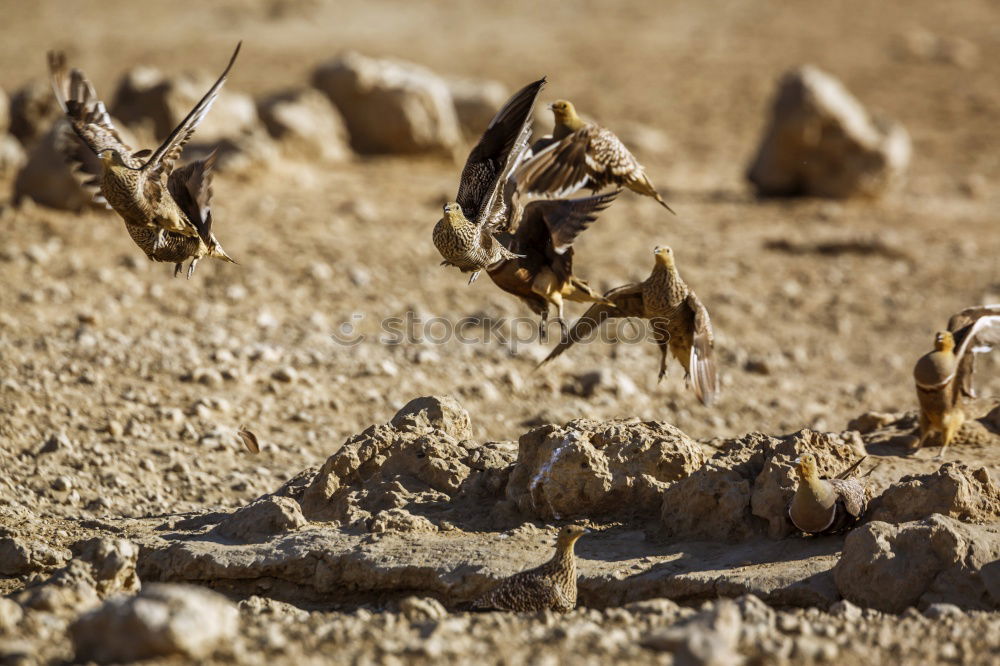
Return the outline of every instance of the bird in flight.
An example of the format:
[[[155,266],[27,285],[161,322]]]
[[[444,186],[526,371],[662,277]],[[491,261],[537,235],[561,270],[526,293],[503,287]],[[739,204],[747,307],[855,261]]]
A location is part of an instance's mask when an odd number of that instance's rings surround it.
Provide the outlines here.
[[[64,54],[50,52],[48,59],[52,85],[57,100],[76,138],[69,158],[87,178],[82,185],[95,191],[95,201],[105,204],[121,216],[131,237],[150,260],[175,263],[175,277],[189,258],[187,277],[191,277],[199,260],[206,255],[236,264],[214,236],[211,206],[211,184],[215,153],[179,168],[174,168],[184,147],[208,112],[223,86],[240,50],[241,42],[236,48],[225,70],[212,87],[155,151],[146,150],[134,151],[125,144],[89,80],[79,69],[68,70]]]

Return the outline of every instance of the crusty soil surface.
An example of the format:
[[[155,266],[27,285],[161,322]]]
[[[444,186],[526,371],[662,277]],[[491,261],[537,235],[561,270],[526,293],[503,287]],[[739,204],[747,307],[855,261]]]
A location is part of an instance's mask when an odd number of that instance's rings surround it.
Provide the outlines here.
[[[533,342],[434,343],[437,328],[402,344],[384,344],[378,327],[384,318],[522,318],[509,331],[525,337],[534,324],[526,308],[483,278],[469,288],[457,270],[441,268],[429,235],[443,201],[454,196],[460,164],[437,158],[359,158],[337,167],[285,161],[239,177],[223,173],[215,179],[215,232],[240,265],[204,261],[191,281],[171,278],[172,266],[147,262],[112,213],[62,213],[27,204],[15,209],[0,193],[0,492],[8,528],[30,513],[42,538],[64,546],[129,518],[233,509],[326,459],[347,436],[388,418],[410,398],[430,394],[454,394],[471,415],[475,440],[513,440],[537,423],[627,417],[665,421],[702,440],[812,428],[838,431],[863,411],[905,411],[916,406],[910,369],[951,314],[964,306],[1000,301],[1000,152],[1000,40],[997,8],[988,1],[833,2],[796,6],[783,2],[624,3],[574,2],[221,2],[205,3],[64,2],[1,3],[0,84],[8,92],[45,72],[45,50],[63,47],[108,100],[120,73],[133,63],[215,72],[239,38],[245,46],[227,86],[258,95],[307,83],[312,67],[346,49],[418,61],[441,73],[498,79],[512,89],[547,74],[544,103],[563,96],[609,128],[648,126],[665,133],[666,146],[634,146],[678,216],[635,194],[625,193],[577,243],[577,272],[601,290],[646,277],[655,244],[673,245],[681,272],[712,314],[723,375],[723,396],[713,408],[702,407],[684,386],[679,365],[659,384],[653,344],[585,344],[536,372],[547,346]],[[909,180],[901,191],[881,201],[757,201],[742,177],[765,123],[776,80],[786,69],[810,62],[836,75],[869,108],[902,122],[915,144]],[[344,618],[325,609],[270,630],[261,613],[244,612],[252,631],[240,659],[331,658],[330,642],[358,640],[356,658],[489,658],[509,643],[511,660],[526,658],[532,644],[551,658],[657,659],[657,648],[635,648],[623,614],[583,609],[566,619],[458,618],[437,633],[412,628],[372,599],[370,611]],[[976,661],[985,656],[982,636],[999,631],[995,615],[949,619],[959,628],[929,630],[917,617],[872,616],[853,648],[774,646],[774,654],[797,661],[949,658]],[[913,47],[924,32],[959,43],[965,58],[929,57]],[[949,457],[1000,471],[1000,448],[957,448]],[[985,396],[1000,394],[999,356],[980,360],[978,388]],[[583,397],[564,390],[576,374],[605,369],[594,394]],[[260,456],[246,455],[233,431],[245,423],[264,443]],[[332,335],[351,320],[367,338],[355,347],[338,344]],[[484,637],[457,656],[446,652],[456,634]],[[833,254],[812,250],[827,240],[857,247]],[[929,460],[904,465],[906,474],[938,467]],[[6,578],[0,591],[13,592],[24,582]],[[276,630],[293,648],[268,643]],[[815,621],[835,635],[838,619]],[[798,619],[783,634],[800,635]]]

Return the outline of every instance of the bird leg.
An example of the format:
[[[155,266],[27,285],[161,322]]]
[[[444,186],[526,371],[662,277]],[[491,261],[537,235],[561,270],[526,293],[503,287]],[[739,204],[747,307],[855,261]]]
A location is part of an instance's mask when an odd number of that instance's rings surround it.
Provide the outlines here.
[[[180,273],[183,267],[183,262],[178,262],[180,263],[175,263],[174,275],[175,279]]]
[[[188,267],[186,278],[189,279],[191,278],[195,270],[197,264],[200,258],[195,258],[191,260],[191,261]]]
[[[154,252],[157,251],[165,246],[165,237],[166,231],[162,227],[157,229],[156,235],[154,240],[153,247]]]
[[[472,285],[478,278],[481,272],[480,270],[475,270],[469,278],[468,285]]]
[[[964,422],[964,414],[960,409],[956,409],[945,416],[942,431],[942,446],[938,454],[934,459],[941,459],[945,451],[952,440],[961,428]]]
[[[539,339],[541,343],[547,343],[548,341],[547,324],[549,311],[547,306],[541,313],[539,328]]]

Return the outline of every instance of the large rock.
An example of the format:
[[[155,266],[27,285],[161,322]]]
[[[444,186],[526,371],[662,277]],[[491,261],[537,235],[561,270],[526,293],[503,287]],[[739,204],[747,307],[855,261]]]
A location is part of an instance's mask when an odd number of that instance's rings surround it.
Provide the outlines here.
[[[100,663],[121,663],[153,658],[174,656],[186,659],[206,659],[217,651],[228,650],[239,629],[238,609],[224,597],[207,589],[188,585],[150,584],[136,597],[111,599],[99,608],[80,617],[70,628],[77,662],[91,660]]]
[[[482,490],[483,486],[496,488],[513,460],[513,453],[502,444],[490,443],[480,445],[467,439],[471,434],[469,415],[452,397],[425,397],[413,400],[401,409],[387,425],[374,425],[347,440],[341,448],[327,460],[300,497],[304,516],[313,521],[335,521],[340,524],[387,531],[395,529],[425,531],[428,523],[403,514],[447,504],[461,493]],[[396,509],[391,516],[375,521],[377,514]],[[480,476],[494,481],[481,481]]]
[[[184,118],[214,83],[217,76],[205,73],[169,77],[151,67],[136,67],[125,73],[119,82],[111,106],[111,114],[127,124],[147,128],[161,142]],[[256,105],[249,95],[223,88],[206,116],[199,125],[192,140],[194,144],[209,145],[228,139],[234,139],[259,127]]]
[[[793,460],[806,451],[816,456],[821,474],[830,475],[846,468],[866,453],[858,433],[825,433],[803,430],[788,436],[777,438],[755,433],[725,443],[705,465],[688,477],[670,486],[662,495],[662,522],[665,533],[671,537],[731,542],[748,540],[765,534],[777,539],[790,534],[795,530],[787,517],[787,508],[797,483]]]
[[[322,93],[312,88],[304,88],[275,94],[260,100],[257,107],[261,119],[271,136],[278,141],[285,153],[293,157],[330,162],[344,161],[351,154],[347,129],[339,113]]]
[[[9,134],[0,134],[0,180],[5,180],[14,176],[27,162],[27,156],[25,150],[17,139]]]
[[[805,66],[787,73],[782,80],[773,107],[770,124],[747,175],[761,195],[774,196],[807,195],[840,198],[881,195],[901,181],[910,159],[911,145],[907,132],[897,123],[872,117],[838,80],[815,67]]]
[[[923,608],[936,603],[951,603],[967,609],[998,610],[1000,606],[1000,525],[973,526],[936,514],[923,520],[896,525],[880,521],[868,523],[848,533],[841,557],[834,569],[834,578],[841,594],[853,603],[887,612],[899,613],[912,606]]]
[[[35,79],[26,84],[12,95],[9,106],[9,132],[20,140],[23,145],[29,148],[48,131],[54,121],[62,115],[49,82],[41,79]]]
[[[248,543],[264,541],[276,535],[295,530],[308,524],[297,502],[287,497],[267,495],[243,507],[217,525],[214,532],[227,539]]]
[[[0,576],[18,576],[43,571],[51,570],[65,564],[71,557],[70,552],[57,548],[53,548],[44,543],[25,537],[12,536],[0,538]]]
[[[80,543],[75,547],[76,555],[71,561],[48,578],[30,585],[17,596],[18,601],[26,607],[63,615],[73,615],[96,606],[104,599],[114,595],[133,594],[138,591],[140,585],[136,570],[139,549],[129,541],[99,537]]]
[[[455,107],[458,119],[465,136],[471,140],[478,140],[496,113],[511,95],[505,85],[495,80],[460,78],[448,78],[447,82]]]
[[[313,72],[312,83],[336,105],[346,121],[354,149],[362,153],[411,154],[429,152],[452,154],[461,139],[460,127],[448,85],[443,79],[426,68],[410,63],[391,60],[370,58],[354,52],[349,52],[319,67]]]
[[[931,474],[905,476],[885,490],[873,505],[870,516],[871,520],[895,523],[907,522],[928,517],[933,514],[941,514],[969,523],[992,523],[1000,520],[1000,488],[993,482],[987,469],[983,467],[973,469],[960,463],[948,462]]]
[[[655,513],[660,509],[662,492],[672,483],[686,477],[703,464],[705,458],[699,446],[673,425],[655,422],[635,423],[574,420],[564,426],[546,425],[533,430],[520,437],[517,463],[511,473],[506,495],[523,514],[544,518],[594,518],[600,516],[627,517],[634,514]]]

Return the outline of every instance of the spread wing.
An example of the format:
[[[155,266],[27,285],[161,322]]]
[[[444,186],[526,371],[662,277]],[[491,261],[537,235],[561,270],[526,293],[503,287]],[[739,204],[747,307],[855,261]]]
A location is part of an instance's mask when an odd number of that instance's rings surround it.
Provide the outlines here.
[[[533,202],[525,210],[525,225],[531,219],[542,218],[551,237],[554,251],[558,254],[564,254],[572,245],[580,234],[597,219],[599,213],[609,206],[621,192],[620,188],[604,194],[583,198]]]
[[[1000,306],[988,306],[992,309],[983,308],[976,318],[972,318],[972,322],[953,332],[955,339],[955,371],[939,384],[940,386],[955,378],[956,389],[967,395],[974,395],[972,388],[973,375],[975,371],[974,356],[977,352],[988,352],[1000,343]]]
[[[206,159],[195,161],[170,173],[167,182],[169,192],[190,221],[194,224],[199,236],[206,244],[210,244],[212,236],[212,215],[210,206],[212,193],[212,175],[217,153],[213,151]]]
[[[574,323],[567,336],[560,340],[550,353],[539,365],[540,366],[554,359],[574,344],[591,336],[596,328],[609,318],[630,317],[645,317],[642,296],[642,285],[637,283],[622,286],[611,290],[604,295],[607,302],[594,304]]]
[[[975,356],[975,352],[986,352],[1000,342],[1000,333],[996,324],[979,324],[979,322],[1000,316],[1000,304],[994,304],[967,308],[949,318],[948,330],[952,332],[956,346],[956,373],[958,377],[957,388],[961,393],[969,397],[976,397],[973,384]],[[973,329],[977,326],[982,327],[973,335]]]
[[[499,194],[510,171],[527,144],[531,131],[530,122],[535,101],[545,82],[544,78],[529,84],[513,95],[495,115],[477,144],[471,151],[461,174],[459,189],[456,199],[467,219],[481,225],[496,226],[494,209],[499,201]]]
[[[101,163],[97,155],[106,150],[116,150],[126,164],[136,167],[140,164],[136,158],[142,157],[143,153],[132,153],[132,149],[125,143],[111,120],[104,104],[98,97],[94,88],[83,72],[77,69],[68,70],[65,54],[60,52],[48,52],[48,61],[52,89],[73,133],[66,137],[64,149],[67,158],[76,168],[76,173],[82,176],[80,184],[93,193],[95,202],[107,205],[99,189],[99,180],[101,173]]]
[[[239,53],[242,42],[238,42],[229,62],[224,71],[215,83],[204,96],[156,150],[142,168],[151,172],[149,181],[158,182],[160,173],[170,173],[173,168],[173,164],[179,157],[184,146],[190,139],[197,127],[204,118],[217,98]]]
[[[693,343],[691,347],[689,364],[692,386],[699,400],[706,405],[711,405],[720,390],[717,368],[714,356],[714,339],[712,327],[707,309],[694,293],[690,291],[686,300],[694,315]]]
[[[513,177],[517,182],[519,195],[527,199],[538,198],[563,198],[585,186],[599,188],[610,183],[622,183],[641,169],[633,155],[611,131],[590,123],[558,142],[542,150],[519,166]]]

